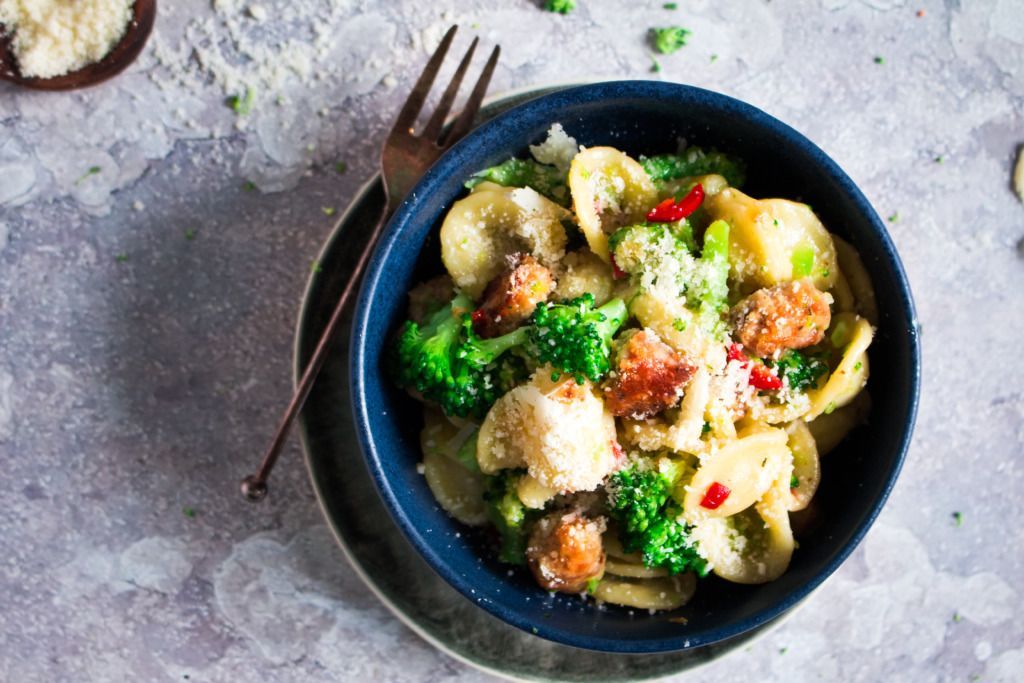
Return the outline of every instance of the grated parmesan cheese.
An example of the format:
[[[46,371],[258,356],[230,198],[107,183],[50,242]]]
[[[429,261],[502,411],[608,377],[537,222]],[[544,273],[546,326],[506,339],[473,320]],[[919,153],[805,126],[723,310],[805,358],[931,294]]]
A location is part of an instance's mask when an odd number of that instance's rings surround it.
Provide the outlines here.
[[[22,76],[45,78],[63,75],[99,61],[113,49],[125,34],[132,15],[133,0],[0,0],[0,20],[13,34],[12,46]]]

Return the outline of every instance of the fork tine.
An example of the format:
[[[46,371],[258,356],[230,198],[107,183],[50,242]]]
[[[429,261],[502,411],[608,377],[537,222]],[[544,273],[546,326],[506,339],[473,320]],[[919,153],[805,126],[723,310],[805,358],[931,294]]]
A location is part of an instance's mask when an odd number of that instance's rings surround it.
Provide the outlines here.
[[[447,32],[428,62],[400,112],[393,127],[392,132],[406,132],[411,129],[424,103],[459,26],[454,25]]]
[[[462,61],[459,65],[451,81],[442,96],[435,111],[426,126],[422,134],[423,138],[431,141],[438,140],[446,118],[457,94],[465,73],[471,61],[480,38],[474,38]]]
[[[441,146],[445,147],[457,141],[470,130],[486,93],[500,54],[500,46],[495,46],[477,82],[462,111],[441,142]]]

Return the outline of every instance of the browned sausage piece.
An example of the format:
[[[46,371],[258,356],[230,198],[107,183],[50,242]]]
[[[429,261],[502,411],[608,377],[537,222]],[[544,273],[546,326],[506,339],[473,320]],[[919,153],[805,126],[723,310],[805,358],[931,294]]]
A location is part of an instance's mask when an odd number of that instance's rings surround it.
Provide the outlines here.
[[[819,343],[830,323],[829,297],[817,289],[808,277],[759,290],[736,305],[731,314],[735,333],[742,345],[760,357],[774,357],[784,349],[798,349]]]
[[[636,419],[645,419],[675,405],[696,370],[695,366],[665,343],[651,330],[645,329],[631,335],[619,349],[617,354],[615,375],[608,382],[605,389],[606,405],[613,415],[630,417]]]
[[[484,338],[500,336],[512,331],[531,315],[538,303],[545,301],[555,285],[555,280],[550,270],[541,264],[531,255],[519,253],[508,257],[508,267],[489,283],[483,294],[482,303],[473,316],[474,326],[478,334]]]
[[[579,593],[586,589],[589,580],[603,575],[605,562],[602,535],[606,527],[604,518],[589,518],[577,511],[562,510],[546,515],[535,524],[530,536],[526,554],[530,568],[540,586],[547,590],[571,593]]]

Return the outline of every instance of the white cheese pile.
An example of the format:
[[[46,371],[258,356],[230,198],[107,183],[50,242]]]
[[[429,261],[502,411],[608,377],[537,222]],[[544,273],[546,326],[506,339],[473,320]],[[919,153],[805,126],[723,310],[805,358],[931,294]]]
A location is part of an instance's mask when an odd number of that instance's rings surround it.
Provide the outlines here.
[[[0,0],[0,21],[13,35],[12,47],[22,76],[47,78],[63,75],[99,61],[111,51],[124,35],[132,15],[133,0]]]

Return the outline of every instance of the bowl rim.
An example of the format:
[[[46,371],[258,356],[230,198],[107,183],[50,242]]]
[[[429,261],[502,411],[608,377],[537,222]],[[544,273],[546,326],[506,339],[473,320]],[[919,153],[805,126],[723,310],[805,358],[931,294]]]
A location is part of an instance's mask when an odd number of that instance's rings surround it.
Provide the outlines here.
[[[349,359],[352,409],[359,447],[385,506],[412,545],[435,571],[465,597],[501,620],[546,639],[584,649],[636,654],[666,652],[698,647],[721,641],[760,626],[792,608],[830,577],[860,544],[887,501],[902,468],[915,426],[920,390],[920,346],[916,311],[906,273],[885,225],[857,185],[825,152],[801,133],[758,108],[730,96],[694,86],[650,80],[613,80],[572,87],[529,100],[480,125],[450,149],[427,171],[397,209],[375,247],[363,279],[352,322]],[[474,585],[447,564],[442,555],[433,548],[418,525],[407,513],[380,467],[381,455],[373,439],[372,416],[367,408],[366,357],[368,345],[380,342],[366,335],[372,300],[386,274],[383,267],[405,229],[416,218],[419,199],[427,195],[425,189],[449,174],[448,169],[465,152],[485,151],[492,132],[513,117],[585,104],[598,104],[615,100],[662,99],[702,99],[713,108],[729,110],[749,120],[753,125],[767,129],[808,153],[822,173],[829,176],[867,219],[884,256],[884,265],[898,282],[896,307],[903,316],[891,322],[908,336],[910,395],[894,462],[877,499],[843,546],[816,572],[813,578],[771,605],[742,620],[696,635],[649,639],[623,640],[579,633],[526,619],[520,612],[491,601],[472,600]],[[548,116],[553,123],[560,117],[556,112]]]

